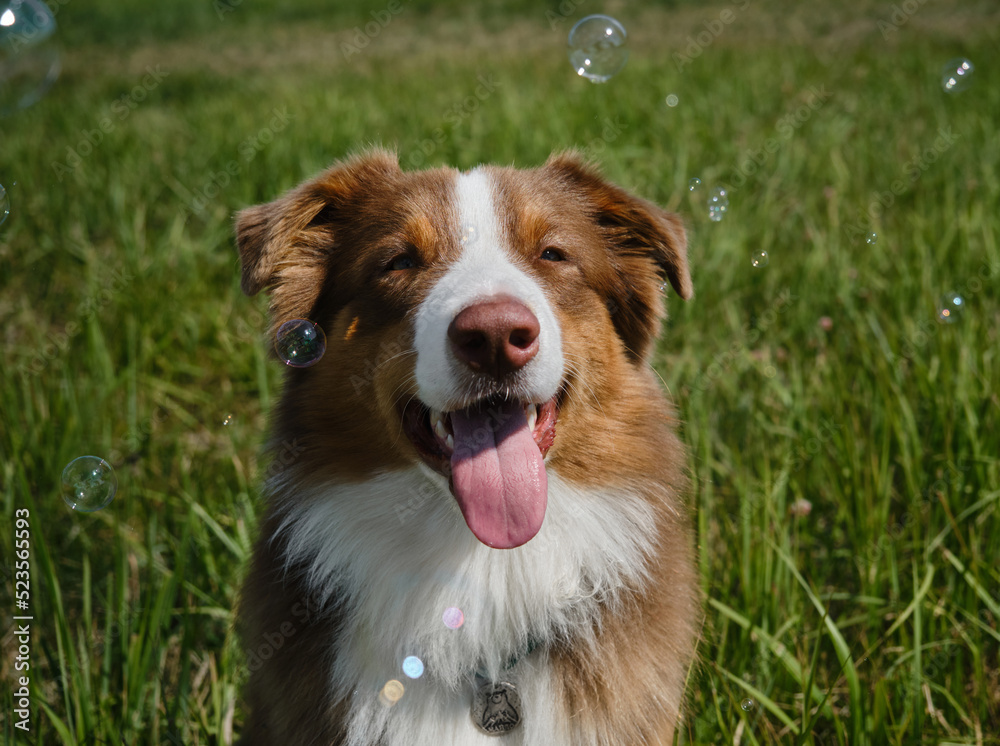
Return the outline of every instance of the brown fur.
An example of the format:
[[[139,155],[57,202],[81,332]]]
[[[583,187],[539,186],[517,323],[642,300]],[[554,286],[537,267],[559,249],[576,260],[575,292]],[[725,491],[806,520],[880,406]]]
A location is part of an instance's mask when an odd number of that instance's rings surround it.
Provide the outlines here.
[[[598,619],[598,645],[588,648],[568,640],[548,652],[561,682],[567,718],[581,743],[669,744],[678,721],[686,672],[692,657],[699,614],[690,523],[680,497],[686,489],[684,450],[671,425],[676,419],[648,365],[664,311],[660,285],[664,277],[683,298],[692,296],[683,228],[678,218],[606,182],[572,155],[562,155],[533,171],[490,169],[498,185],[497,202],[511,206],[504,227],[521,267],[545,286],[560,323],[569,375],[547,468],[576,484],[624,486],[639,492],[656,508],[659,543],[649,562],[649,581],[640,588],[628,588]],[[415,393],[413,335],[409,316],[459,252],[457,218],[449,199],[452,170],[402,173],[393,155],[379,150],[337,166],[272,203],[243,211],[236,224],[246,293],[271,289],[272,332],[285,320],[301,317],[320,322],[330,345],[323,365],[289,372],[271,444],[295,440],[305,449],[298,463],[317,483],[336,478],[367,479],[377,470],[407,467],[419,458],[400,425],[400,405]],[[295,569],[283,576],[280,543],[272,542],[281,495],[276,495],[265,519],[239,610],[245,644],[253,653],[287,623],[282,650],[252,672],[246,694],[251,713],[244,732],[244,745],[340,743],[344,704],[334,702],[324,683],[331,662],[325,648],[338,617],[311,604]],[[377,273],[402,249],[419,258],[425,269],[410,281]],[[537,256],[546,247],[572,249],[573,262],[541,262]]]

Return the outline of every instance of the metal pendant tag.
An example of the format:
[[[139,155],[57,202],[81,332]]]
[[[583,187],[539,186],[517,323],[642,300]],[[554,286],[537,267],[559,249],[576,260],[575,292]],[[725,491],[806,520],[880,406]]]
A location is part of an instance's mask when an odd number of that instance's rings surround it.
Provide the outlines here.
[[[520,696],[513,684],[506,682],[486,682],[475,691],[471,710],[472,720],[480,731],[488,735],[501,736],[517,728],[522,721],[522,705]]]

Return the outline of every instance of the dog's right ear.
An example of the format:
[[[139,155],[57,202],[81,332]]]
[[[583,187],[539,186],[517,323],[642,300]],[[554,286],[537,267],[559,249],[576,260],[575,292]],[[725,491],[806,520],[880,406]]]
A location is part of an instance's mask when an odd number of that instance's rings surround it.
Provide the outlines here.
[[[293,318],[308,318],[322,290],[328,269],[330,254],[337,241],[337,224],[367,184],[379,183],[400,173],[397,156],[385,150],[372,150],[342,163],[336,164],[318,177],[293,189],[275,201],[248,208],[237,214],[235,230],[242,268],[241,289],[250,296],[266,289],[271,291],[272,324],[276,325]]]

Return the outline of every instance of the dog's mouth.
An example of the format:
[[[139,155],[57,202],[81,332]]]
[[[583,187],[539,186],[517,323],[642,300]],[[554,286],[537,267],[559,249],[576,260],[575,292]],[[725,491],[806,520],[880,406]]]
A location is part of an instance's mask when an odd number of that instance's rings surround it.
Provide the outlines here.
[[[495,548],[513,548],[526,543],[540,531],[546,508],[547,481],[543,459],[554,441],[560,398],[559,394],[541,404],[494,396],[450,413],[432,410],[414,398],[403,409],[403,428],[421,457],[430,467],[449,478],[449,485],[470,529],[481,542]]]

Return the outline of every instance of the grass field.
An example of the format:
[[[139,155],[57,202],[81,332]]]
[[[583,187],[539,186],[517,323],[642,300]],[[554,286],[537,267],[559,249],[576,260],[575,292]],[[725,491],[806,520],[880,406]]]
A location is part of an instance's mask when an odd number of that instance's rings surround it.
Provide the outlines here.
[[[63,75],[43,101],[0,121],[0,183],[7,187],[12,212],[0,229],[0,460],[3,667],[0,676],[0,730],[6,744],[230,744],[243,722],[238,693],[245,671],[231,628],[231,610],[258,516],[262,434],[282,376],[263,339],[265,299],[241,296],[231,229],[234,210],[275,196],[332,161],[373,142],[397,147],[404,165],[540,164],[552,150],[580,147],[616,181],[685,215],[696,297],[685,305],[673,298],[656,367],[679,407],[690,450],[706,621],[679,744],[1000,744],[1000,218],[1000,9],[992,2],[658,4],[373,2],[332,10],[315,0],[283,8],[276,0],[156,3],[53,1],[63,50]],[[565,55],[565,34],[579,17],[603,10],[630,29],[631,58],[621,74],[600,87],[576,77]],[[30,515],[30,734],[14,728],[18,640],[14,634],[15,510]],[[60,496],[60,472],[84,453],[103,456],[117,469],[119,492],[108,508],[88,515],[69,510]],[[957,56],[976,63],[971,87],[958,95],[941,90],[940,67]],[[730,208],[720,223],[707,220],[708,189],[728,185]],[[940,299],[951,290],[965,299],[955,323],[939,322]],[[769,263],[756,269],[750,259],[763,249]]]

